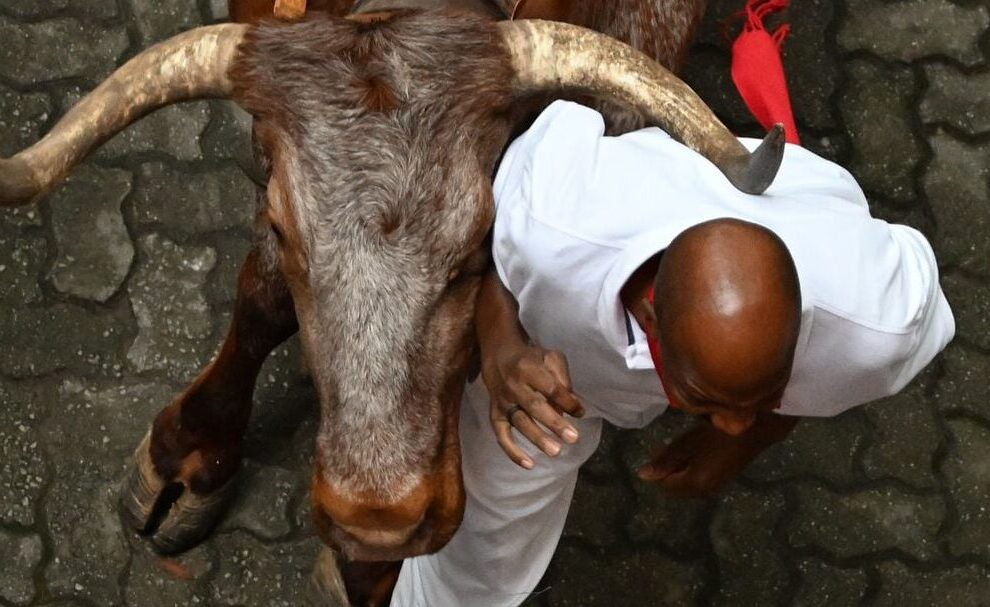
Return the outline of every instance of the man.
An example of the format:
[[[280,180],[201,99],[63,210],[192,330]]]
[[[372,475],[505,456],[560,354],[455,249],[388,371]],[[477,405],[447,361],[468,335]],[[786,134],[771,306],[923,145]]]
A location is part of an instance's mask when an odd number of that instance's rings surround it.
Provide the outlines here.
[[[601,115],[579,105],[557,101],[506,152],[495,182],[497,214],[493,235],[493,256],[498,275],[489,275],[480,297],[477,323],[485,388],[479,380],[466,388],[460,425],[467,506],[461,529],[440,553],[405,561],[391,604],[398,607],[517,606],[538,583],[559,540],[580,466],[596,450],[603,418],[624,428],[645,426],[671,404],[706,420],[657,455],[638,474],[679,495],[711,494],[769,445],[787,435],[799,416],[828,416],[899,391],[949,342],[955,330],[951,312],[941,291],[932,249],[918,231],[871,218],[863,194],[847,171],[799,147],[789,145],[775,182],[763,197],[740,194],[708,162],[653,128],[614,138],[605,137]]]

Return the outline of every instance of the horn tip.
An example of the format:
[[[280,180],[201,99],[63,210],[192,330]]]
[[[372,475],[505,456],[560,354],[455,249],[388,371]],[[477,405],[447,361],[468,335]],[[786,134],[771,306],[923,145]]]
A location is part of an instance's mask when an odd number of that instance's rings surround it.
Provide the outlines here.
[[[749,154],[746,163],[737,171],[732,171],[726,174],[734,185],[741,191],[748,194],[758,195],[763,193],[773,183],[782,161],[786,143],[784,126],[778,122],[772,127],[756,150]]]

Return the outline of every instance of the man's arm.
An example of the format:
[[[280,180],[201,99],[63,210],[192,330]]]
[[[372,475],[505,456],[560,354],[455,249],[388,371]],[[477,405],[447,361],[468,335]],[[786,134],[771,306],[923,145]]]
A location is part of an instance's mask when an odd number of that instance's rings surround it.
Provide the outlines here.
[[[493,268],[484,278],[477,302],[475,322],[480,352],[482,375],[491,397],[490,419],[500,446],[515,463],[529,470],[535,463],[518,445],[511,431],[513,427],[550,457],[560,452],[560,445],[535,422],[540,423],[565,442],[574,443],[578,438],[577,430],[562,416],[564,412],[579,418],[585,411],[572,391],[566,359],[560,352],[546,350],[531,343],[518,318],[518,305],[511,293],[506,289]]]
[[[669,494],[680,497],[710,497],[716,495],[725,483],[733,479],[757,456],[770,446],[785,439],[799,421],[798,417],[781,415],[769,412],[761,412],[752,426],[744,433],[738,436],[732,436],[719,431],[705,419],[695,427],[658,452],[649,463],[641,467],[636,473],[642,480],[656,482]]]

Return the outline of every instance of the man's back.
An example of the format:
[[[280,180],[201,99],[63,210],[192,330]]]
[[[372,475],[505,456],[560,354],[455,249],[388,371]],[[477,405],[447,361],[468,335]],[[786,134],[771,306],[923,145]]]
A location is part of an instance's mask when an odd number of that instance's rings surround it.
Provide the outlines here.
[[[629,399],[657,398],[656,382],[645,346],[645,336],[628,327],[618,292],[634,270],[687,228],[718,217],[734,217],[764,226],[775,232],[791,251],[800,279],[803,304],[801,333],[782,412],[797,415],[827,416],[900,390],[948,342],[955,330],[951,313],[938,285],[936,264],[929,245],[917,231],[871,218],[861,190],[847,171],[801,148],[789,146],[776,181],[762,197],[737,192],[713,166],[654,128],[616,138],[602,138],[601,118],[593,110],[558,101],[507,152],[496,181],[497,214],[493,254],[502,280],[519,301],[521,322],[536,342],[561,350],[570,357],[576,390],[595,407],[608,408],[624,380]],[[612,368],[595,371],[612,354],[625,362],[628,372],[616,379]]]

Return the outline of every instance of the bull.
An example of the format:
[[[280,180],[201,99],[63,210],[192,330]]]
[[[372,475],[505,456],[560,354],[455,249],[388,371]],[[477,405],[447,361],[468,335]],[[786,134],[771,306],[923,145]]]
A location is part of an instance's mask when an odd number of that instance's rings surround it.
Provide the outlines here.
[[[135,465],[121,497],[127,521],[163,553],[182,551],[203,538],[223,512],[239,462],[257,374],[268,353],[298,330],[321,406],[312,482],[314,527],[327,545],[316,567],[315,578],[330,602],[348,600],[334,560],[338,553],[349,562],[393,562],[440,549],[458,528],[464,505],[457,426],[459,402],[474,345],[472,323],[475,297],[490,260],[485,245],[494,212],[490,180],[503,148],[536,103],[550,95],[588,95],[633,111],[711,160],[738,189],[758,194],[772,182],[784,148],[777,129],[751,155],[689,88],[659,64],[617,40],[574,25],[549,21],[498,21],[511,1],[495,7],[479,0],[362,0],[347,17],[329,14],[351,3],[323,0],[326,9],[297,22],[232,23],[194,29],[139,53],[82,100],[39,143],[0,163],[0,206],[24,204],[47,192],[94,148],[149,112],[173,103],[200,98],[230,98],[253,115],[256,146],[266,178],[252,246],[240,272],[231,326],[218,355],[180,395],[159,413],[135,454]],[[703,3],[673,0],[648,4],[682,35],[666,47],[658,37],[639,40],[668,65],[678,65]],[[597,19],[586,6],[619,3],[535,2],[537,14],[586,23]],[[255,15],[245,3],[233,3],[233,17],[251,22]]]

